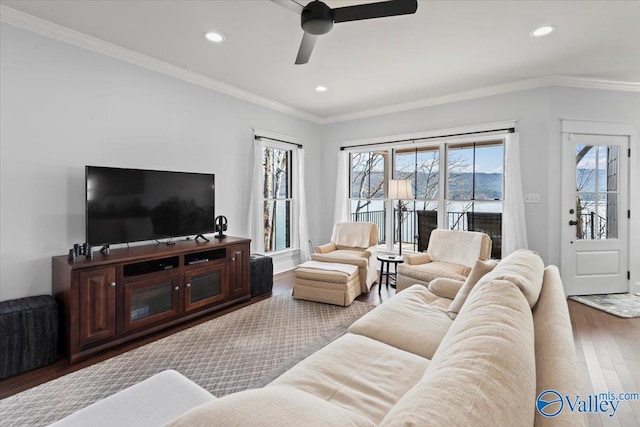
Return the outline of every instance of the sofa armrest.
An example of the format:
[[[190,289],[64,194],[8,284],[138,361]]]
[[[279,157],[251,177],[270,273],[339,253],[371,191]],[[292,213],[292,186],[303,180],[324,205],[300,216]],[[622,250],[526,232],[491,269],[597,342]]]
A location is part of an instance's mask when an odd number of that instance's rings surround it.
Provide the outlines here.
[[[404,255],[404,262],[407,264],[412,265],[423,264],[428,263],[432,261],[430,257],[427,253],[415,253],[417,254],[412,254]]]
[[[332,243],[328,243],[323,245],[318,246],[314,248],[315,253],[326,253],[331,252],[337,250],[336,244]]]
[[[363,257],[364,257],[370,260],[373,259],[375,259],[377,256],[377,245],[373,245],[366,249],[364,253],[363,252]]]
[[[464,282],[453,279],[441,277],[442,278],[437,278],[429,282],[428,289],[431,293],[441,297],[446,298],[453,300],[456,296],[459,291],[464,284]]]

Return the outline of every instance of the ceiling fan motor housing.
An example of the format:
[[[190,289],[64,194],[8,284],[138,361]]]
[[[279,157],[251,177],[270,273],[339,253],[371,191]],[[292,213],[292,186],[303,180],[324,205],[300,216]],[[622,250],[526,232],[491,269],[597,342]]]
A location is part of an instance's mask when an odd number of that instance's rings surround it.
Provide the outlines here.
[[[321,35],[329,32],[332,28],[334,23],[333,20],[333,14],[330,8],[323,2],[317,0],[308,4],[303,10],[301,17],[301,26],[305,32],[314,35]]]

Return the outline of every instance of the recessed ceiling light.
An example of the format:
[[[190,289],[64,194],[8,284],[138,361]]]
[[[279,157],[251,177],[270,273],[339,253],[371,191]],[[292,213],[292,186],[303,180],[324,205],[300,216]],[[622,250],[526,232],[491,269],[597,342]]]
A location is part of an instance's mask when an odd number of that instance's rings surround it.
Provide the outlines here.
[[[551,25],[546,25],[537,28],[529,34],[533,37],[542,37],[547,35],[551,33],[555,30],[555,27]]]
[[[223,35],[219,33],[215,32],[208,32],[204,34],[204,35],[206,39],[212,42],[219,43],[223,42],[225,39]]]
[[[315,88],[315,90],[318,92],[326,92],[328,90],[327,87],[320,85]]]

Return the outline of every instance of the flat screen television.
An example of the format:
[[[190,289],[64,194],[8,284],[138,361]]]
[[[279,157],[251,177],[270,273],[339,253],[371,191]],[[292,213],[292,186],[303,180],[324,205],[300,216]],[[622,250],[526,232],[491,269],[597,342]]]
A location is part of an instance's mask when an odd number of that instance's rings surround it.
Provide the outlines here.
[[[85,166],[86,207],[86,242],[93,246],[114,244],[202,234],[214,232],[215,178],[214,174],[195,173],[91,166]]]

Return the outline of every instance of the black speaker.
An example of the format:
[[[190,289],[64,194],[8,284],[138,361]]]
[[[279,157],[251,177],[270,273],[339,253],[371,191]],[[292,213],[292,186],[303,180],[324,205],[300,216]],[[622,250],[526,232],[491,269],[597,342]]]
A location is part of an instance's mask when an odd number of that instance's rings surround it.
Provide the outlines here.
[[[225,233],[223,232],[227,231],[228,225],[227,219],[226,217],[221,215],[215,218],[215,230],[218,234],[214,237],[221,238],[226,237]]]

